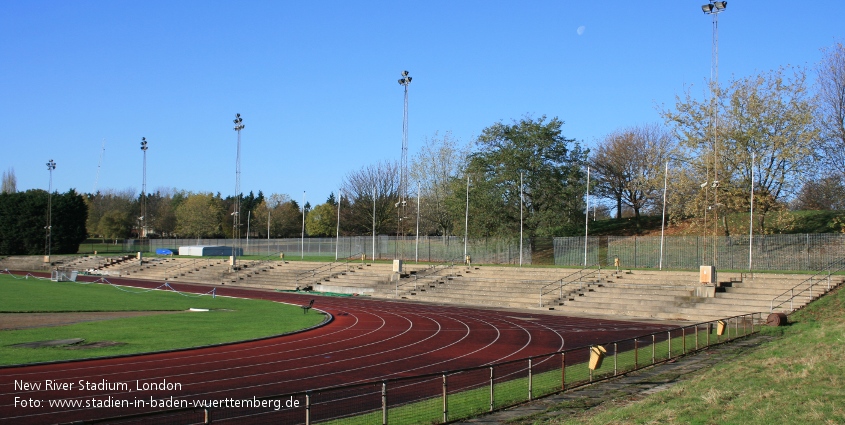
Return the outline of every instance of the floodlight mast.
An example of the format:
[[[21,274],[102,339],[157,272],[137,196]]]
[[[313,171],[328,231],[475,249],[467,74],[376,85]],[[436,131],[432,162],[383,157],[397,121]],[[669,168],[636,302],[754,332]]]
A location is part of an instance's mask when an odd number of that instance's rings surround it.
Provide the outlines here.
[[[712,16],[712,37],[711,60],[711,121],[711,134],[713,146],[713,179],[711,186],[714,190],[714,215],[713,256],[713,266],[717,260],[717,245],[716,238],[718,231],[718,207],[719,203],[718,198],[719,187],[718,164],[718,140],[717,136],[718,130],[717,97],[718,73],[718,14],[726,10],[727,1],[711,1],[707,4],[701,6],[704,13]],[[706,231],[706,218],[705,220],[705,233]]]
[[[237,145],[236,156],[235,179],[235,201],[233,214],[233,236],[232,259],[232,268],[236,270],[237,262],[237,249],[239,244],[240,232],[239,214],[240,212],[240,192],[241,156],[241,131],[244,127],[240,113],[236,113],[236,117],[233,121],[235,125],[233,129],[237,132]]]
[[[56,168],[56,164],[51,158],[46,164],[49,174],[48,197],[48,205],[47,224],[45,227],[46,234],[45,237],[45,251],[48,261],[51,254],[52,236],[51,228],[52,226],[51,219],[52,221],[52,171]]]
[[[401,73],[402,77],[397,82],[404,87],[403,131],[402,140],[402,147],[400,165],[399,192],[399,201],[397,205],[398,221],[398,226],[397,237],[402,237],[404,243],[405,234],[403,222],[406,217],[407,191],[407,175],[408,131],[408,87],[412,80],[412,78],[407,70]],[[399,248],[399,259],[403,258],[403,251]]]
[[[143,160],[141,204],[141,214],[140,219],[142,228],[139,231],[139,238],[143,240],[143,239],[146,234],[147,211],[146,210],[146,162],[146,153],[148,149],[148,143],[145,137],[142,137],[141,146],[140,148],[143,152]],[[142,250],[143,248],[143,242],[142,244]]]

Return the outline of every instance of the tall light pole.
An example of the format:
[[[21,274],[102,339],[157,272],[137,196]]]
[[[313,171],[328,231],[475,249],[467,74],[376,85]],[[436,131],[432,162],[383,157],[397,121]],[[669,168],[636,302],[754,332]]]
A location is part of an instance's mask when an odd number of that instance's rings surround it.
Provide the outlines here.
[[[340,215],[340,211],[342,196],[342,190],[338,190],[338,198],[337,200],[338,204],[337,215],[336,238],[336,256],[335,260],[337,261],[339,258],[339,233]]]
[[[470,175],[468,171],[467,174],[466,197],[465,222],[464,248],[464,262],[467,263],[467,259],[468,251],[467,253],[468,233],[468,221],[469,199],[469,195]]]
[[[523,187],[524,189],[523,180],[523,173],[521,170],[520,175],[520,226],[519,261],[519,266],[522,267],[523,257],[523,214],[524,198]]]
[[[142,150],[143,154],[142,182],[141,205],[141,214],[140,219],[142,227],[139,231],[140,232],[139,237],[141,240],[146,234],[146,220],[147,216],[146,207],[146,153],[148,149],[148,143],[145,137],[142,137],[141,145],[140,149]],[[143,243],[142,248],[143,250]]]
[[[752,153],[751,162],[751,179],[750,202],[750,211],[749,234],[749,264],[748,268],[750,273],[753,269],[752,268],[753,238],[753,222],[754,200],[754,184],[755,186],[754,169],[755,153]]]
[[[721,12],[726,11],[727,1],[712,1],[700,7],[705,14],[712,16],[712,36],[711,59],[711,80],[710,84],[711,90],[711,134],[713,146],[713,179],[711,186],[714,190],[714,211],[713,260],[714,266],[717,259],[716,255],[717,249],[718,213],[718,190],[719,186],[718,165],[718,141],[717,137],[718,127],[718,121],[716,91],[718,83],[718,16]]]
[[[305,209],[306,201],[306,191],[303,191],[302,212],[302,221],[301,244],[301,260],[304,260],[304,241],[305,227],[305,223],[306,207]],[[309,246],[310,248],[310,243]]]
[[[588,229],[589,217],[590,195],[590,168],[588,165],[587,170],[587,184],[585,200],[586,201],[585,220],[585,230],[584,253],[584,267],[587,267],[588,255]]]
[[[233,121],[235,125],[233,128],[237,133],[236,167],[235,168],[235,203],[233,215],[233,247],[232,251],[233,257],[232,267],[236,269],[237,261],[237,249],[239,242],[239,233],[240,225],[239,221],[240,203],[240,192],[241,156],[241,130],[245,127],[240,114],[236,112],[236,117]]]
[[[417,206],[416,210],[417,213],[415,239],[415,262],[419,262],[419,239],[420,217],[420,183],[418,180],[417,201]]]
[[[665,218],[666,212],[667,183],[668,179],[668,161],[665,163],[664,178],[663,202],[662,209],[661,234],[660,247],[659,270],[662,270],[663,261],[664,245]]]
[[[46,234],[45,237],[45,243],[46,245],[45,250],[47,258],[48,262],[51,254],[51,242],[52,234],[51,230],[52,224],[51,222],[52,218],[52,171],[56,168],[56,164],[51,158],[46,164],[49,174],[48,199],[48,205],[47,224],[45,227]]]
[[[408,141],[408,87],[412,80],[408,71],[402,71],[402,77],[397,82],[404,87],[403,131],[402,140],[402,146],[400,166],[399,193],[399,201],[396,206],[398,210],[398,229],[397,236],[401,236],[404,243],[404,230],[403,221],[406,215],[407,181],[407,163]],[[402,251],[398,249],[400,258],[402,258]]]

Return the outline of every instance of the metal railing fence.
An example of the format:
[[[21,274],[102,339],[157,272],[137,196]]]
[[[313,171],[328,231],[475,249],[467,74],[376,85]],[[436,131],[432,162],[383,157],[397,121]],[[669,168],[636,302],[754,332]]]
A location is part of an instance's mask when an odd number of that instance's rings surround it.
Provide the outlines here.
[[[501,409],[544,396],[607,379],[673,359],[710,346],[756,333],[763,324],[763,313],[752,313],[660,331],[632,338],[604,343],[601,347],[590,345],[495,364],[416,376],[395,378],[258,398],[254,397],[236,398],[226,407],[185,407],[156,412],[74,423],[157,424],[259,423],[276,424],[438,424],[473,417],[486,412]],[[604,355],[597,361],[594,352],[603,351]]]

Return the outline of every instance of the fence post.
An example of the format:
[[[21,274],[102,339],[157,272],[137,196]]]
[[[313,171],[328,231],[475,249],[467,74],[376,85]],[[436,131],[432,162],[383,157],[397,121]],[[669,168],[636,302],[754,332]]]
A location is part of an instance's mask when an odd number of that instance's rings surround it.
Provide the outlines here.
[[[635,370],[638,369],[638,339],[636,338],[634,339],[635,357]]]
[[[672,358],[671,351],[671,331],[667,331],[668,339],[667,338],[668,344],[668,359],[670,359]]]
[[[696,339],[695,345],[695,349],[697,350],[699,349],[698,336],[698,330],[699,326],[700,325],[696,324],[695,329],[695,341]]]
[[[566,369],[565,353],[561,353],[561,391],[565,390],[565,367]]]
[[[682,354],[686,355],[686,343],[685,332],[685,328],[682,328]]]
[[[533,386],[532,365],[532,360],[530,357],[528,360],[528,399],[529,401],[533,400]]]
[[[388,407],[387,392],[387,388],[386,381],[382,381],[382,425],[388,425]]]
[[[443,422],[448,422],[448,406],[447,383],[447,375],[444,373],[442,376],[443,383],[442,392],[442,402]]]
[[[307,390],[305,398],[305,425],[310,425],[311,421],[311,392]]]
[[[618,346],[616,342],[614,342],[614,376],[617,376],[618,372]]]
[[[652,365],[655,364],[655,352],[656,338],[656,334],[652,334]]]
[[[712,323],[708,322],[706,326],[707,326],[707,333],[706,342],[706,346],[710,347],[710,335],[712,332]]]
[[[207,425],[207,424],[211,424],[212,420],[211,419],[211,415],[208,409],[204,409],[204,421],[203,423]]]
[[[495,404],[494,393],[494,367],[490,365],[490,398],[489,411],[493,412]]]

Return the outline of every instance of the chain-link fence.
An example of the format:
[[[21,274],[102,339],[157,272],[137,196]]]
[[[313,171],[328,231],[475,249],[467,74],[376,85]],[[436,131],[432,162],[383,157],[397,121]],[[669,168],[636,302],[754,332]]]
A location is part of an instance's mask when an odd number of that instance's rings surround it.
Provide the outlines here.
[[[436,424],[474,417],[483,413],[504,408],[537,398],[616,376],[676,358],[691,352],[757,332],[763,323],[762,312],[680,327],[628,339],[587,346],[500,363],[433,374],[384,380],[267,397],[228,398],[227,406],[193,407],[101,420],[108,423],[180,424],[197,423],[259,423],[363,425],[380,424]]]
[[[661,251],[661,238],[657,236],[633,236],[629,237],[599,236],[586,238],[586,250],[584,237],[563,237],[554,239],[554,256],[556,266],[583,266],[586,255],[587,264],[613,265],[617,257],[622,268],[656,268],[661,267],[671,269],[697,269],[701,265],[714,265],[717,269],[740,270],[822,270],[831,263],[845,256],[845,234],[798,234],[793,235],[759,235],[750,239],[748,235],[726,237],[666,236]]]
[[[560,266],[581,266],[585,264],[613,265],[617,257],[622,268],[658,268],[695,270],[701,265],[714,265],[721,270],[821,270],[832,262],[845,256],[845,234],[799,234],[794,235],[759,235],[750,240],[748,235],[725,237],[681,236],[666,236],[661,250],[661,238],[657,236],[597,236],[585,237],[558,237],[553,239],[554,264]],[[90,241],[80,245],[80,253],[154,252],[161,247],[177,251],[180,245],[239,246],[246,255],[274,256],[284,252],[288,258],[304,257],[328,259],[358,257],[365,254],[368,258],[431,262],[464,262],[464,243],[462,237],[398,237],[382,235],[332,238],[242,239],[169,239],[129,240],[101,243]],[[489,238],[468,240],[466,250],[474,263],[497,264],[520,264],[520,245],[518,239]],[[521,264],[532,264],[532,246],[525,240],[522,251]]]
[[[243,249],[244,255],[273,256],[284,253],[287,259],[300,257],[332,259],[336,257],[340,259],[353,257],[358,258],[363,254],[368,258],[385,259],[401,258],[407,261],[436,262],[464,262],[464,243],[461,237],[398,237],[382,235],[374,238],[370,236],[359,236],[331,238],[239,239],[149,239],[143,240],[129,239],[116,243],[106,243],[88,242],[80,245],[80,253],[154,252],[158,249],[165,248],[178,253],[179,246],[235,246]],[[490,238],[469,240],[466,246],[466,253],[470,255],[473,262],[491,264],[520,264],[520,251],[519,240]],[[523,246],[522,264],[531,264],[531,250],[527,241]]]

